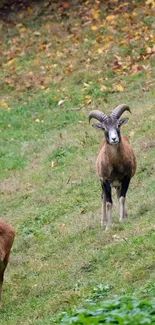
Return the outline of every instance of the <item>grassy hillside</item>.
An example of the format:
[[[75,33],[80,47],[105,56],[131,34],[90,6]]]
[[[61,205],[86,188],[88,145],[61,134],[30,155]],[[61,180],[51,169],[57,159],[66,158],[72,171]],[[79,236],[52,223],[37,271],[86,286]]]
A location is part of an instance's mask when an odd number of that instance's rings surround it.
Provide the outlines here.
[[[84,297],[90,296],[94,287],[103,286],[107,298],[122,294],[135,294],[142,297],[153,297],[155,293],[155,274],[154,270],[155,244],[154,208],[155,182],[155,97],[154,89],[155,77],[153,6],[145,1],[125,2],[108,0],[104,5],[100,1],[72,2],[42,1],[20,10],[7,10],[0,22],[1,54],[0,61],[1,66],[0,75],[1,84],[0,91],[0,133],[1,137],[0,148],[0,218],[11,223],[16,230],[16,237],[9,266],[6,272],[3,295],[3,307],[0,314],[1,325],[24,324],[53,324],[52,316],[75,305],[81,305]],[[114,198],[113,223],[111,230],[106,233],[100,227],[101,208],[100,195],[100,187],[95,168],[95,157],[104,134],[88,125],[88,115],[90,110],[97,108],[107,113],[120,103],[128,103],[132,111],[128,124],[122,128],[123,133],[128,135],[137,155],[138,166],[136,175],[133,179],[127,196],[129,215],[129,222],[120,224],[118,220],[118,204]]]

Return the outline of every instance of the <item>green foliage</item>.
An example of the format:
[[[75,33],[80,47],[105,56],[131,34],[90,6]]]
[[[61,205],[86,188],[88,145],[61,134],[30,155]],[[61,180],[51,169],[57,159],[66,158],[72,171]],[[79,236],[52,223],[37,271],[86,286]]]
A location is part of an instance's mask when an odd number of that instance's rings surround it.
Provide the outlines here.
[[[103,301],[99,303],[90,303],[87,307],[79,309],[75,312],[70,313],[62,316],[56,322],[57,324],[68,325],[68,324],[87,325],[107,324],[108,325],[116,324],[121,325],[142,325],[151,324],[151,325],[155,324],[155,302],[153,301],[140,300],[133,297],[125,296],[120,297],[116,297],[115,299],[108,300]]]
[[[93,288],[91,293],[90,296],[90,300],[97,301],[101,299],[103,299],[103,297],[106,297],[113,287],[112,285],[108,284],[101,284],[103,283],[99,284],[94,288]]]

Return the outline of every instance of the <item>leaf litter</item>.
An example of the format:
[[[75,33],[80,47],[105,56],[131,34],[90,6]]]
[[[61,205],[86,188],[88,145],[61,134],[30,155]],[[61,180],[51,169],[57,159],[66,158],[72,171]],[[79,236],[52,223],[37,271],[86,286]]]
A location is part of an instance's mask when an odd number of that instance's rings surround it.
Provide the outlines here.
[[[155,43],[153,18],[154,12],[154,0],[146,1],[142,4],[128,2],[122,3],[117,0],[108,0],[105,5],[101,0],[93,2],[88,0],[83,2],[77,1],[62,1],[58,2],[54,1],[41,1],[38,7],[37,3],[28,1],[11,1],[10,4],[4,3],[0,9],[3,13],[0,23],[1,45],[1,86],[3,91],[7,86],[10,91],[14,90],[22,94],[26,89],[29,91],[44,91],[51,88],[55,83],[61,89],[72,74],[76,74],[84,70],[86,74],[94,71],[94,62],[98,62],[98,69],[97,73],[101,74],[102,68],[100,62],[104,65],[103,72],[105,76],[110,69],[115,75],[115,77],[125,75],[134,75],[142,71],[148,72],[148,79],[151,73],[150,58],[154,57],[155,53],[154,41]],[[125,87],[118,79],[110,91],[123,92]],[[100,85],[101,91],[109,91],[107,84],[99,81]],[[88,99],[86,96],[86,103],[90,104],[92,100],[91,95]],[[40,17],[41,23],[38,22]]]

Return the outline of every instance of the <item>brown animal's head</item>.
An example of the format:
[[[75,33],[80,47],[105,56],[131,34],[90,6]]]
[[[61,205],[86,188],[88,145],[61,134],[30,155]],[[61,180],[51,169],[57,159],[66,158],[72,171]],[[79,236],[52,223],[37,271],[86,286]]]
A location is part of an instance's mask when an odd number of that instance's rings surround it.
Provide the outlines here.
[[[123,113],[126,110],[130,112],[131,113],[130,109],[127,105],[123,104],[122,104],[118,106],[117,106],[109,116],[108,116],[104,113],[98,110],[94,110],[90,112],[89,117],[89,123],[92,118],[98,119],[97,120],[101,123],[93,124],[93,127],[102,129],[104,132],[107,143],[111,144],[116,144],[120,142],[120,126],[128,122],[128,118],[126,118],[120,119],[120,117]]]

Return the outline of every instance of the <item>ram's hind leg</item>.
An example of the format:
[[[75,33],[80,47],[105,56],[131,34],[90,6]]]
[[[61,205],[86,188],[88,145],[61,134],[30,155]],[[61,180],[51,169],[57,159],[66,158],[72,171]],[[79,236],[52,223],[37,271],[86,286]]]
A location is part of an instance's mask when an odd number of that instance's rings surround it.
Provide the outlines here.
[[[116,190],[117,199],[119,200],[120,206],[120,221],[122,221],[124,219],[128,219],[128,215],[126,205],[125,207],[125,202],[123,202],[123,199],[120,199],[121,191],[121,187],[117,187]],[[124,204],[124,208],[123,206]]]
[[[120,206],[120,221],[121,221],[128,218],[128,215],[125,203],[126,203],[126,195],[130,181],[130,178],[126,177],[125,177],[122,182],[122,186],[121,186],[119,198]]]
[[[111,216],[112,204],[111,191],[111,187],[108,181],[101,183],[102,187],[102,218],[101,223],[104,227],[105,225],[105,230],[108,230],[110,225],[111,225]]]

